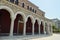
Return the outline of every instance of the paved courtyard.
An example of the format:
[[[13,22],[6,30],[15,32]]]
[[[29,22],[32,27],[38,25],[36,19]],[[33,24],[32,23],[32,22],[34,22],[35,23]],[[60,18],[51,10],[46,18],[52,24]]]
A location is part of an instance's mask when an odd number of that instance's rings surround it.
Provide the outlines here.
[[[3,37],[3,39],[2,38],[1,36],[0,39],[1,40],[56,40],[60,40],[60,34],[53,34],[52,36],[48,35],[39,35],[31,36],[33,35],[23,36],[19,36],[15,37],[17,36],[11,37]]]
[[[40,38],[32,39],[33,40],[60,40],[60,34],[53,34],[53,36],[44,37]]]

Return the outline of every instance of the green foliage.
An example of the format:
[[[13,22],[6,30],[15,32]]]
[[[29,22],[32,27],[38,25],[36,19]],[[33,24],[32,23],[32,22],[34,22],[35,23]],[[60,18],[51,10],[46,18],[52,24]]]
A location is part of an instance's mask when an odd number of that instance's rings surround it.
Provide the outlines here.
[[[57,26],[52,26],[54,34],[55,33],[60,33],[60,29],[58,28],[55,27]]]

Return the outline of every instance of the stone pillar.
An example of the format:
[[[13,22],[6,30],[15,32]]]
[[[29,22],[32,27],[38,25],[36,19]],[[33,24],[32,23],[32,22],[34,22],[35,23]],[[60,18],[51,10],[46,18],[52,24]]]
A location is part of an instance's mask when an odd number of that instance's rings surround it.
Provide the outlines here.
[[[45,22],[43,22],[44,26],[44,34],[46,34],[45,27]]]
[[[34,35],[34,23],[33,21],[32,30],[32,35]]]
[[[49,34],[51,34],[51,27],[49,23]]]
[[[39,36],[40,34],[40,22],[39,24]]]
[[[50,27],[48,23],[48,34],[50,34]]]
[[[11,21],[11,25],[10,32],[10,36],[13,36],[13,32],[14,24],[14,17]]]
[[[52,24],[51,26],[51,36],[53,32],[52,28]]]
[[[25,36],[26,34],[26,20],[24,23],[23,35]]]
[[[47,25],[46,28],[47,26],[46,31],[47,31],[46,34],[50,34],[49,33],[48,23]]]

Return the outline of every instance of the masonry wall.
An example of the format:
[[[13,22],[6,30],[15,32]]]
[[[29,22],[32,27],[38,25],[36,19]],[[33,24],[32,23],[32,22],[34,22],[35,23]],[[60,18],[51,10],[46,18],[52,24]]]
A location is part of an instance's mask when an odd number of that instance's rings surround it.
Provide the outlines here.
[[[45,30],[45,21],[48,21],[47,23],[50,23],[51,24],[50,21],[47,20],[45,20],[44,14],[43,14],[44,12],[41,11],[41,10],[40,11],[38,10],[38,13],[33,13],[33,12],[31,12],[31,11],[27,10],[26,9],[20,6],[20,3],[19,6],[13,3],[9,2],[5,0],[2,0],[0,1],[0,8],[2,8],[3,7],[3,9],[5,9],[8,10],[11,13],[12,16],[11,17],[12,18],[12,22],[11,23],[13,23],[11,24],[11,27],[13,27],[14,24],[13,24],[14,21],[13,21],[16,17],[17,14],[21,14],[24,17],[24,28],[26,26],[25,24],[26,24],[26,22],[28,17],[31,17],[32,21],[34,23],[36,19],[38,20],[38,23],[40,27],[41,21],[43,22],[44,28],[43,29]],[[12,33],[10,32],[11,34],[10,35],[12,35]],[[4,8],[4,7],[7,7],[7,8]],[[7,8],[10,8],[10,9],[7,9]],[[14,13],[11,13],[11,11]],[[13,29],[11,29],[11,32]],[[32,5],[31,3],[30,5]],[[20,2],[21,2],[22,0]],[[10,10],[11,9],[11,11]],[[42,13],[40,14],[40,13]],[[27,2],[26,2],[27,3]],[[43,15],[42,15],[43,14]],[[12,24],[13,24],[13,25]],[[45,31],[44,31],[45,32]]]
[[[34,14],[36,14],[42,17],[46,16],[45,15],[45,13],[38,8],[40,7],[38,7],[29,1],[27,0],[19,0],[19,4],[17,4],[21,7],[22,7],[22,3],[24,3],[24,9],[27,9],[28,11],[27,7],[28,5],[30,9],[30,7],[35,10],[36,10],[36,13],[33,12],[29,10],[31,12]]]

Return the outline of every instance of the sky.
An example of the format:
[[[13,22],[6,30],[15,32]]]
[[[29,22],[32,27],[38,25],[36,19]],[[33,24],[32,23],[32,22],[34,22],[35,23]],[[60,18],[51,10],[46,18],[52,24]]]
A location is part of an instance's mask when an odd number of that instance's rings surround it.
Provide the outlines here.
[[[28,0],[30,1],[34,4],[38,6],[39,8],[40,9],[45,12],[45,17],[50,18],[48,19],[52,19],[56,18],[60,19],[60,0]]]

